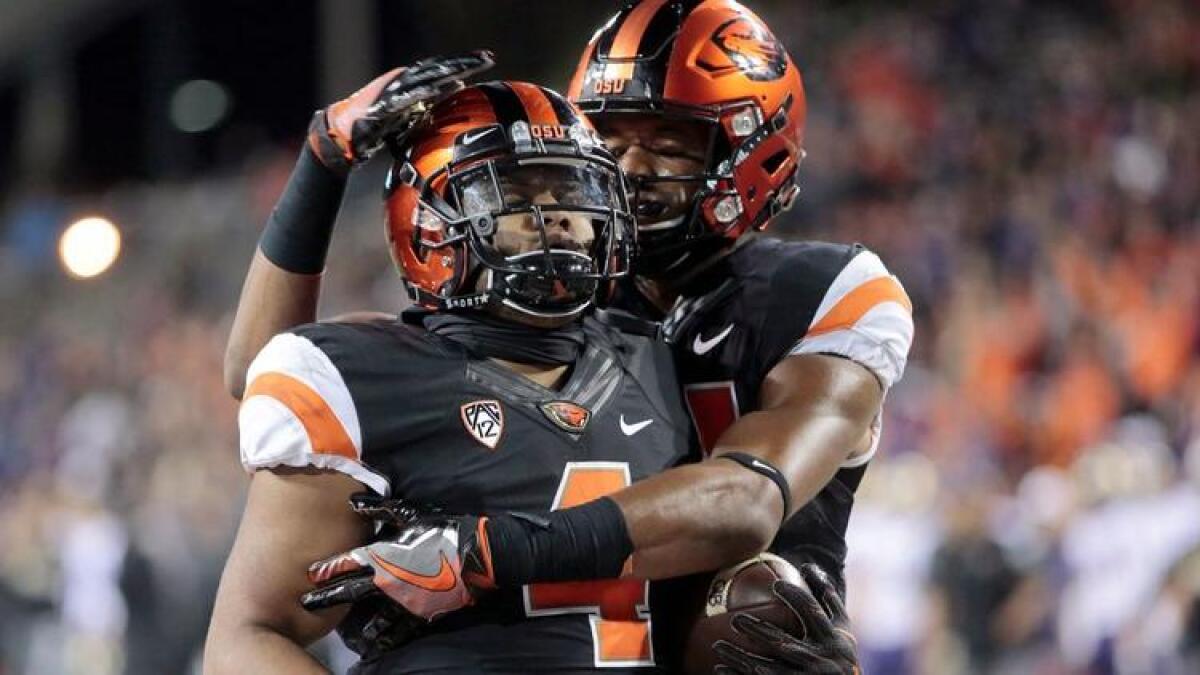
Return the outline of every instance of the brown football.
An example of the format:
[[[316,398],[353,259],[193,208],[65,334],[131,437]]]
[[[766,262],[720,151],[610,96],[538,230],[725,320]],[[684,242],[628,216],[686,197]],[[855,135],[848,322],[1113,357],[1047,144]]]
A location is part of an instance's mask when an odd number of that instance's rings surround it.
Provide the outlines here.
[[[803,578],[792,564],[773,554],[764,553],[719,572],[710,581],[705,604],[684,638],[683,669],[688,675],[711,674],[717,661],[711,646],[720,639],[754,651],[756,645],[733,629],[730,621],[734,612],[745,612],[772,623],[791,633],[801,634],[804,628],[789,608],[773,593],[772,586],[777,579],[804,586]]]

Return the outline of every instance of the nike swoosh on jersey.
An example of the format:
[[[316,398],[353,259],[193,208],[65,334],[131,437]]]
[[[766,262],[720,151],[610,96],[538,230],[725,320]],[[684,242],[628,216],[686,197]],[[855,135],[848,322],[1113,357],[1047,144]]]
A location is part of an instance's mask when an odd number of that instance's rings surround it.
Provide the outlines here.
[[[478,132],[464,134],[463,139],[463,144],[468,145],[472,144],[484,136],[485,136],[494,131],[495,131],[495,127],[490,127],[486,129]]]
[[[735,324],[729,324],[725,329],[710,339],[706,340],[702,339],[700,333],[697,333],[693,342],[693,350],[696,355],[705,355],[722,342],[733,330]]]
[[[457,584],[457,577],[447,560],[444,553],[439,553],[441,566],[437,574],[433,575],[422,575],[392,564],[371,551],[371,557],[374,563],[395,577],[416,587],[433,592],[442,592],[452,590]]]
[[[653,418],[631,424],[626,422],[622,413],[619,419],[620,428],[626,436],[632,436],[648,426],[654,421]]]

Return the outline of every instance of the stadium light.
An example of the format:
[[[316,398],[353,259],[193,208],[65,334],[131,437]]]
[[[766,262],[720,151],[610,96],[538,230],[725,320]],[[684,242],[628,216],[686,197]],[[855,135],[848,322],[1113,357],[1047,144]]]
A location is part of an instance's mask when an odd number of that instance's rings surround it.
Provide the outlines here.
[[[231,97],[226,87],[219,83],[209,80],[197,79],[182,83],[171,96],[169,113],[172,123],[180,130],[186,133],[199,133],[207,131],[215,127],[225,119],[231,107]]]
[[[64,269],[73,277],[83,279],[95,277],[107,271],[118,257],[121,247],[121,237],[119,229],[108,219],[97,217],[89,217],[78,220],[66,228],[59,241],[59,256]]]

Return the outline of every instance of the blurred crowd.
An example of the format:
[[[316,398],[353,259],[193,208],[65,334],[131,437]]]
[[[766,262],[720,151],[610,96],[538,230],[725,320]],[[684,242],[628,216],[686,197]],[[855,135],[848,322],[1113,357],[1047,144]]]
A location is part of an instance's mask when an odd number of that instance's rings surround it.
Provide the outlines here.
[[[905,379],[888,395],[883,446],[862,487],[850,530],[849,601],[867,673],[1200,673],[1200,10],[1191,0],[1113,0],[1091,3],[1003,1],[926,3],[913,11],[862,3],[825,3],[770,17],[804,70],[810,99],[803,201],[771,228],[776,236],[861,241],[878,252],[911,294],[917,315],[917,340]],[[236,460],[236,405],[221,385],[222,352],[239,286],[260,228],[293,163],[295,148],[259,147],[242,162],[198,181],[119,186],[83,199],[24,189],[0,206],[0,592],[0,673],[186,673],[197,667],[208,611],[248,484]],[[404,294],[383,248],[380,166],[356,174],[337,228],[321,313],[401,307]],[[82,211],[107,215],[124,228],[125,254],[105,277],[87,283],[66,278],[53,261],[55,226]]]

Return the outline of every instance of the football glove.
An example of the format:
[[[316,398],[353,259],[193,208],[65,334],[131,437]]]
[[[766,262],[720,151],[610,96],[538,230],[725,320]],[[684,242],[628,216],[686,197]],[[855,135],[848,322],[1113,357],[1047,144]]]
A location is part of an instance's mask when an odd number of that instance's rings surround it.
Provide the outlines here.
[[[426,109],[426,105],[462,88],[464,79],[491,68],[495,64],[489,51],[477,51],[465,55],[423,59],[406,68],[396,68],[378,77],[348,97],[317,112],[309,125],[308,142],[314,153],[327,168],[343,174],[367,160],[392,136],[400,139],[415,126]]]
[[[351,497],[351,506],[355,512],[382,524],[381,537],[375,542],[315,563],[308,569],[308,579],[319,588],[302,595],[301,602],[304,608],[313,611],[372,597],[382,594],[416,617],[431,621],[444,614],[472,605],[477,595],[495,587],[484,525],[487,518],[468,516],[450,516],[434,510],[416,508],[402,501],[361,492]]]
[[[808,587],[780,581],[775,582],[772,592],[791,609],[805,629],[803,636],[790,634],[773,624],[744,613],[736,613],[730,620],[734,629],[760,647],[752,652],[724,640],[716,642],[713,647],[723,665],[716,666],[716,673],[766,675],[801,672],[819,675],[857,675],[861,672],[858,660],[855,640],[849,629],[849,619],[841,598],[829,576],[815,564],[804,564],[799,569]]]

